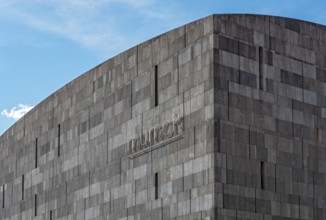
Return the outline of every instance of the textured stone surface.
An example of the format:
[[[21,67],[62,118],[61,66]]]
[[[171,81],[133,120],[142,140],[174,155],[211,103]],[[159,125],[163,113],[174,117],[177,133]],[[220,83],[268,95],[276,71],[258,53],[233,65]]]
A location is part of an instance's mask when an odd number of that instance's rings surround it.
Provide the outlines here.
[[[325,128],[325,94],[323,76],[325,68],[324,58],[326,45],[325,40],[326,28],[319,25],[295,20],[276,17],[244,15],[217,15],[214,19],[214,72],[215,118],[216,176],[217,182],[215,188],[217,215],[219,219],[326,219],[326,211],[325,162],[326,156],[325,143],[323,139]]]
[[[326,124],[326,28],[317,24],[277,17],[246,15],[212,15],[161,35],[126,51],[94,68],[68,84],[43,101],[0,137],[0,219],[10,220],[45,219],[191,219],[258,219],[273,220],[296,219],[326,219],[326,213],[326,141],[325,136]],[[174,118],[174,114],[182,116],[182,138],[144,154],[133,158],[128,157],[129,138],[141,136],[145,131]],[[157,88],[155,88],[155,69],[157,69]],[[155,185],[156,172],[158,183],[157,189]]]

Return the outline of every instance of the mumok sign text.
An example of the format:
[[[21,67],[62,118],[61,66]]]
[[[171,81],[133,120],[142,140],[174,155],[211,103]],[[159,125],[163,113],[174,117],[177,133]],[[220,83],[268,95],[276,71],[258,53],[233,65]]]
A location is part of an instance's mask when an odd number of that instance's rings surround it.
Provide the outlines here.
[[[182,118],[179,114],[175,114],[173,119],[164,121],[164,123],[160,125],[153,127],[146,131],[140,136],[131,138],[128,143],[128,153],[130,158],[132,158],[155,149],[162,146],[178,140],[182,138],[181,134],[180,134],[183,129],[182,124]]]

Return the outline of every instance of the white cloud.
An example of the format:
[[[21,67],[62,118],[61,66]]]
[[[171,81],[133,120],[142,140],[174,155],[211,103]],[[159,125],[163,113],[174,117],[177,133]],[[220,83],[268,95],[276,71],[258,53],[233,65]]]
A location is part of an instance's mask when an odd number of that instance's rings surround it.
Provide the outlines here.
[[[18,104],[18,106],[17,107],[13,107],[9,112],[7,109],[4,109],[1,113],[1,115],[6,117],[9,118],[16,120],[20,119],[22,117],[29,111],[34,107],[22,104]]]

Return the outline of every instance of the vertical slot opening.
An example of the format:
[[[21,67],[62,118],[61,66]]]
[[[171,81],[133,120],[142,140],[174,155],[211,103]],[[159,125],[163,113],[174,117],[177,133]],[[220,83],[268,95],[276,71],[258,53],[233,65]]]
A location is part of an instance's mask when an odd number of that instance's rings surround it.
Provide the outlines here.
[[[24,175],[22,175],[22,200],[24,200]]]
[[[50,217],[49,215],[50,219],[50,220],[54,219],[52,217],[52,209],[50,212]]]
[[[34,203],[35,201],[34,207],[35,205],[34,210],[34,215],[37,216],[37,194],[35,194],[34,197]]]
[[[319,128],[315,128],[315,143],[318,144],[320,143],[320,129]]]
[[[59,123],[58,128],[58,157],[60,157],[60,138],[61,130],[60,132],[61,128]]]
[[[37,168],[38,164],[38,138],[36,138],[35,143],[35,168]]]
[[[155,107],[158,106],[158,67],[159,66],[155,65]]]
[[[3,191],[2,206],[2,208],[5,208],[5,186],[4,183],[2,188],[4,189],[2,189]]]
[[[265,172],[264,174],[265,166],[264,161],[261,161],[260,167],[261,169],[261,189],[265,189],[265,180],[264,182],[265,174],[264,176]]]
[[[155,173],[154,177],[154,181],[155,193],[155,199],[158,199],[158,173]]]
[[[262,90],[263,90],[263,48],[261,47],[259,47],[259,89]]]

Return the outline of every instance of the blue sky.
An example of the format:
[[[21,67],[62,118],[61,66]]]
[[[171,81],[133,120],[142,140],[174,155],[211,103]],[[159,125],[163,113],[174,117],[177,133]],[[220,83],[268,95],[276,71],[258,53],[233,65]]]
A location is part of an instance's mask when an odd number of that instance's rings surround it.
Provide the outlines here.
[[[247,13],[275,15],[296,18],[326,25],[326,2],[317,0],[196,0],[185,0],[181,1],[171,0],[33,0],[0,0],[0,135],[6,130],[20,117],[28,110],[67,83],[88,70],[121,52],[150,38],[187,23],[214,13]]]

